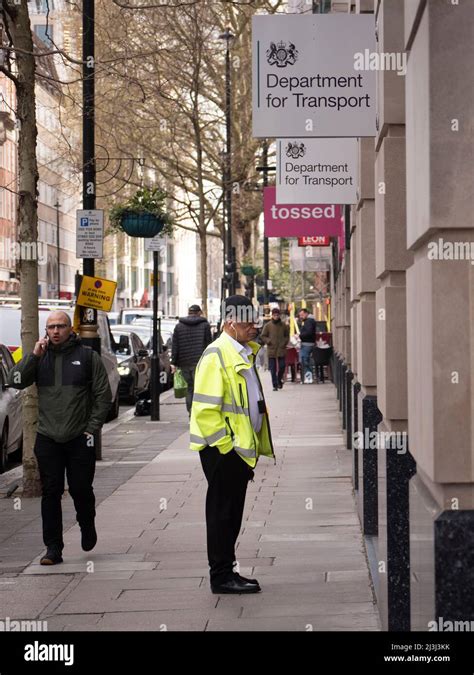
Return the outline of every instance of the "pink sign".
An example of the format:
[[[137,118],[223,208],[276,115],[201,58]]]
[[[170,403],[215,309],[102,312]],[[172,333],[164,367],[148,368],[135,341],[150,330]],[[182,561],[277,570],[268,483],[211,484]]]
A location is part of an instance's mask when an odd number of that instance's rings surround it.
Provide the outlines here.
[[[325,235],[330,236],[341,236],[343,220],[343,206],[330,204],[276,204],[276,187],[264,187],[264,231],[266,237],[292,237]]]

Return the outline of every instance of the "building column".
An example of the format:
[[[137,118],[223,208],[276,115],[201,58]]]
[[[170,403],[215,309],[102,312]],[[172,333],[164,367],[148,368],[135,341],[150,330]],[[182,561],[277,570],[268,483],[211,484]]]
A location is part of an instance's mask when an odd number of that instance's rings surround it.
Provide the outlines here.
[[[409,544],[409,481],[415,471],[415,464],[408,450],[408,439],[406,325],[406,286],[405,271],[412,262],[413,256],[406,245],[405,101],[405,78],[392,70],[379,70],[377,74],[378,96],[376,149],[375,160],[375,213],[376,275],[381,283],[376,295],[377,376],[377,405],[383,417],[378,427],[378,500],[379,590],[378,597],[381,620],[384,630],[410,630],[410,567]],[[404,7],[396,0],[382,0],[378,5],[376,19],[379,53],[404,53]],[[389,443],[380,442],[385,434]]]
[[[379,286],[375,273],[374,142],[372,138],[359,139],[359,202],[353,210],[355,214],[355,240],[353,245],[356,271],[354,292],[356,313],[356,332],[355,347],[357,354],[357,380],[361,386],[358,395],[358,469],[359,475],[358,508],[364,534],[368,536],[377,536],[377,454],[371,445],[366,443],[367,433],[375,432],[379,419],[376,394],[376,338],[375,293]]]
[[[474,528],[474,427],[474,267],[464,253],[474,249],[472,182],[472,140],[469,127],[473,112],[469,88],[472,78],[474,16],[471,3],[405,0],[405,48],[409,54],[406,87],[407,243],[415,258],[407,273],[407,320],[408,422],[411,452],[417,464],[417,472],[410,482],[410,550],[412,574],[411,599],[411,630],[426,630],[430,621],[464,621],[474,619],[472,579]]]

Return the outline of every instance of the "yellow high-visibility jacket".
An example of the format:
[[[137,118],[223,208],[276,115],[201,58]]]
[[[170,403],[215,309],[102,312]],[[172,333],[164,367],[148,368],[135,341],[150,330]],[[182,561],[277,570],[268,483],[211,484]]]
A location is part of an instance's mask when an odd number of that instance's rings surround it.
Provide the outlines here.
[[[251,468],[255,467],[259,456],[263,455],[274,458],[274,454],[269,422],[267,412],[263,413],[262,425],[258,434],[254,430],[250,419],[248,394],[246,380],[240,371],[251,368],[260,347],[256,342],[248,342],[253,352],[249,356],[250,363],[246,363],[224,334],[223,334],[206,348],[197,366],[195,377],[194,390],[190,424],[190,449],[199,451],[208,446],[216,446],[223,455],[234,449]],[[262,398],[263,392],[257,372]]]

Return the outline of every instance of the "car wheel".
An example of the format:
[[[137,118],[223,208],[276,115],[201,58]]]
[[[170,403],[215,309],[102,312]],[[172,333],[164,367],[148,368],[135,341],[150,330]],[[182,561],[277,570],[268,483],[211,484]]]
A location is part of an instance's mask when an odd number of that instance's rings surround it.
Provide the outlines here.
[[[4,425],[0,439],[0,473],[5,473],[8,460],[7,455],[7,448],[8,432],[7,427],[8,426]]]

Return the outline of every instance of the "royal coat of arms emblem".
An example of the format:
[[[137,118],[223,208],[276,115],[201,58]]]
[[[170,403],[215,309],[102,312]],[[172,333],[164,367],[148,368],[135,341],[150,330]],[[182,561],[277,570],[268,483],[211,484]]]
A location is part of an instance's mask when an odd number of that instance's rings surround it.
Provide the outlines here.
[[[270,48],[266,51],[268,65],[275,65],[280,68],[286,67],[288,65],[294,65],[298,57],[298,52],[294,44],[290,43],[287,46],[285,42],[281,41],[278,44],[270,43]]]

